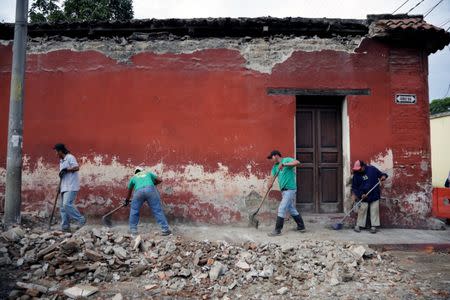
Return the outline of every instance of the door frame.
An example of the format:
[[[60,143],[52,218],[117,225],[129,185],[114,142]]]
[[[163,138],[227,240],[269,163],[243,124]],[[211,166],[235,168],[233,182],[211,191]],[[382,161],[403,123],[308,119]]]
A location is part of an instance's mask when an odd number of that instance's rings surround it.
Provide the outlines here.
[[[345,197],[341,183],[344,182],[344,165],[343,132],[343,122],[342,118],[343,110],[343,105],[346,101],[344,96],[305,96],[301,95],[296,97],[296,113],[294,117],[294,150],[297,156],[297,142],[296,138],[297,122],[297,112],[303,109],[318,109],[323,108],[323,112],[329,109],[333,111],[337,111],[338,121],[337,135],[338,143],[338,147],[337,151],[340,155],[337,159],[337,163],[331,163],[321,162],[321,158],[319,157],[323,152],[320,143],[320,139],[317,133],[322,131],[320,129],[321,124],[320,119],[320,115],[316,110],[312,116],[313,124],[312,133],[313,131],[314,146],[315,144],[313,155],[314,155],[313,176],[314,193],[313,194],[314,200],[312,203],[314,210],[310,213],[326,213],[321,211],[327,204],[321,202],[323,189],[315,189],[320,185],[321,175],[321,168],[326,168],[328,164],[334,164],[328,167],[336,167],[333,165],[338,164],[338,171],[336,180],[337,186],[337,213],[343,212],[344,202]],[[296,202],[296,206],[301,209],[299,202]],[[329,207],[333,207],[330,203]],[[322,203],[324,206],[321,208]]]
[[[366,87],[343,89],[337,89],[323,88],[319,89],[315,88],[293,87],[267,87],[266,91],[267,95],[274,96],[294,96],[294,102],[296,107],[296,96],[344,96],[344,100],[342,106],[342,162],[343,166],[342,171],[343,178],[342,182],[343,210],[346,213],[351,209],[352,205],[351,201],[346,201],[350,198],[351,190],[347,180],[351,177],[350,163],[350,124],[348,114],[348,104],[349,98],[346,96],[358,96],[357,98],[364,96],[371,96],[371,89]],[[294,120],[293,124],[294,128],[293,147],[294,154],[296,151],[296,118],[294,114]]]

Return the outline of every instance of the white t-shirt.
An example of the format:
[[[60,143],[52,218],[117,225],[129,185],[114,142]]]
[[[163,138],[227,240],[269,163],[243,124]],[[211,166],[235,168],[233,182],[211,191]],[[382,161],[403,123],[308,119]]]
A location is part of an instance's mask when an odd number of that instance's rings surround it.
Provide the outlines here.
[[[74,191],[79,191],[80,187],[78,171],[74,172],[67,172],[63,177],[61,181],[61,193],[63,192]],[[60,171],[66,168],[70,168],[77,167],[79,166],[75,158],[72,154],[68,153],[64,158],[60,160]]]

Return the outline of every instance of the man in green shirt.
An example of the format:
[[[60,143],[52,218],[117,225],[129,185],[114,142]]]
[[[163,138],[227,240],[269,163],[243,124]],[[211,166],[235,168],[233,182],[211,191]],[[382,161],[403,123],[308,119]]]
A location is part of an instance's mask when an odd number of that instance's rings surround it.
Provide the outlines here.
[[[297,230],[301,232],[305,231],[304,223],[301,216],[295,207],[297,186],[296,183],[295,167],[300,165],[299,161],[289,157],[283,158],[279,150],[273,150],[267,158],[271,160],[274,164],[272,168],[271,175],[268,185],[268,187],[272,186],[278,172],[278,179],[279,187],[282,193],[282,199],[279,205],[275,229],[268,236],[276,236],[280,235],[284,224],[284,218],[288,210],[289,212],[297,224]]]
[[[129,222],[130,231],[133,235],[137,234],[137,228],[139,221],[139,211],[145,201],[148,205],[150,207],[157,222],[160,226],[162,230],[162,235],[166,236],[171,234],[166,217],[165,216],[162,207],[159,193],[155,185],[161,184],[162,180],[154,174],[150,172],[146,172],[140,167],[135,168],[135,175],[130,180],[128,186],[128,194],[123,204],[128,205],[131,197],[133,194],[133,198],[131,202]]]

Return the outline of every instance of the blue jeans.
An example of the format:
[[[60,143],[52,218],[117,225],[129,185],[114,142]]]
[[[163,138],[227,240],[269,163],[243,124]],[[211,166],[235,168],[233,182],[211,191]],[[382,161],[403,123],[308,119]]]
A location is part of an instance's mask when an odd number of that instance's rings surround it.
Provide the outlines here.
[[[295,216],[299,215],[299,213],[296,208],[295,206],[296,198],[296,190],[284,190],[286,191],[282,191],[282,199],[279,205],[278,210],[278,216],[282,218],[285,218],[287,210],[292,215],[290,216]]]
[[[137,232],[137,228],[139,221],[140,209],[145,201],[151,209],[156,220],[163,232],[169,231],[169,226],[161,205],[160,197],[158,191],[155,186],[148,186],[138,190],[134,192],[133,197],[131,204],[129,222],[130,230],[133,234]]]
[[[66,229],[70,228],[70,219],[74,220],[80,224],[80,225],[84,225],[86,221],[85,217],[82,215],[74,205],[74,202],[78,191],[67,191],[61,193],[60,211],[62,224],[61,225],[62,229]]]

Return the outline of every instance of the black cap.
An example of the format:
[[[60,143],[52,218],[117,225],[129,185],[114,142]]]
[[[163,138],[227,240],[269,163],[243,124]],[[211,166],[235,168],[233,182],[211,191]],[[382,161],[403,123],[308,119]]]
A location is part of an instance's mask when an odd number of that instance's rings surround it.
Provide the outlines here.
[[[271,159],[274,155],[277,155],[281,157],[282,156],[280,152],[281,151],[275,150],[273,150],[267,157],[267,159]]]
[[[57,143],[53,148],[54,150],[64,152],[62,153],[67,153],[68,151],[65,145],[61,143]]]

